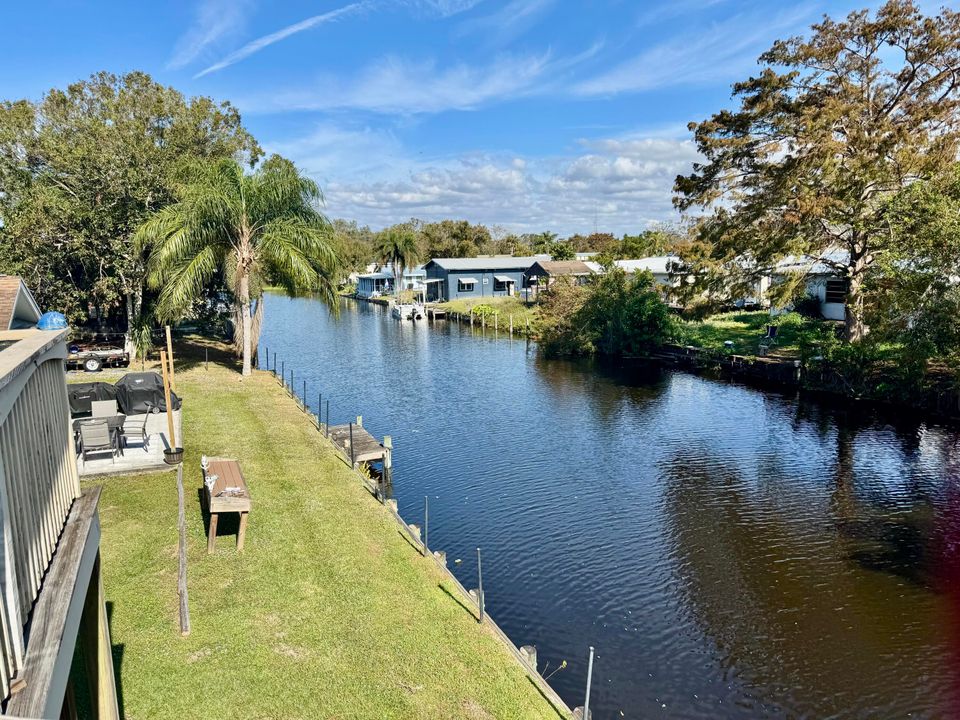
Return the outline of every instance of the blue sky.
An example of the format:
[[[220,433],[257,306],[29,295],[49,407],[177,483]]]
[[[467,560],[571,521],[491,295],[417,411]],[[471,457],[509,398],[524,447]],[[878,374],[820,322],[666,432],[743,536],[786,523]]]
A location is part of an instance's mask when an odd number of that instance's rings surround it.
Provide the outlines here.
[[[62,1],[7,3],[3,11],[4,41],[0,46],[0,97],[34,98],[99,70],[142,70],[190,95],[208,95],[233,102],[265,149],[288,155],[322,184],[329,216],[351,218],[378,228],[407,218],[463,218],[514,231],[592,232],[595,227],[620,234],[675,220],[670,201],[673,178],[697,158],[685,125],[730,105],[730,84],[754,72],[757,56],[777,38],[801,33],[825,13],[837,16],[874,3],[822,0],[783,3],[757,0],[675,0],[663,4],[625,0],[381,0],[289,2],[258,0],[200,0],[155,3]]]

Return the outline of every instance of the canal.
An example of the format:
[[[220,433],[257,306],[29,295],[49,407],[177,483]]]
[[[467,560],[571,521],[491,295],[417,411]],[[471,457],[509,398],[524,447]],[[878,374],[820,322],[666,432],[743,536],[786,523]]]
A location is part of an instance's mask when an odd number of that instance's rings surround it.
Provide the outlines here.
[[[345,301],[336,319],[316,300],[267,295],[264,345],[294,370],[298,393],[305,378],[311,406],[320,390],[331,402],[331,422],[345,422],[359,414],[374,435],[392,434],[395,446],[394,495],[407,522],[421,522],[424,496],[430,497],[430,545],[446,551],[450,566],[468,588],[476,585],[475,549],[481,546],[488,611],[517,645],[537,645],[541,672],[550,676],[550,682],[571,706],[582,705],[588,645],[597,647],[591,705],[596,718],[957,717],[960,668],[960,436],[952,429],[907,419],[874,416],[684,373],[539,359],[527,342],[452,324],[398,323],[381,307]]]

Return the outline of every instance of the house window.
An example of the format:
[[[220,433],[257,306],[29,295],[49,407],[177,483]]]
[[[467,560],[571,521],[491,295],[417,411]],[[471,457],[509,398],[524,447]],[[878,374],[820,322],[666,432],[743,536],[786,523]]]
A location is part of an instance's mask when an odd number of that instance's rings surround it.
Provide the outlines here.
[[[460,279],[462,280],[458,280],[458,292],[473,292],[475,288],[475,280],[464,280]]]
[[[824,303],[836,303],[841,304],[845,303],[848,289],[847,280],[837,279],[826,281]]]
[[[494,284],[494,292],[504,292],[508,290],[508,283],[497,279],[495,279]]]

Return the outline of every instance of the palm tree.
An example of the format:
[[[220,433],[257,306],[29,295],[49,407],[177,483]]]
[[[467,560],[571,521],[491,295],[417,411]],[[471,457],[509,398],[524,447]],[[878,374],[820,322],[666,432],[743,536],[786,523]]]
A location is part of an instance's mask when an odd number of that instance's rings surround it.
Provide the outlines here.
[[[378,260],[385,264],[389,262],[392,266],[395,280],[395,293],[399,305],[402,281],[406,268],[415,264],[419,259],[420,253],[416,236],[412,228],[407,225],[396,225],[382,231],[376,236],[374,249]]]
[[[233,292],[235,305],[241,317],[243,376],[250,375],[253,344],[252,301],[261,299],[263,285],[276,282],[293,294],[303,291],[316,291],[331,307],[335,301],[336,257],[330,241],[330,226],[318,208],[322,195],[316,183],[300,174],[292,162],[275,155],[250,174],[235,160],[223,160],[213,164],[193,168],[178,192],[178,201],[158,211],[137,230],[136,240],[141,248],[151,248],[146,270],[149,285],[160,290],[155,306],[158,319],[175,319],[181,316],[218,272],[222,272]]]

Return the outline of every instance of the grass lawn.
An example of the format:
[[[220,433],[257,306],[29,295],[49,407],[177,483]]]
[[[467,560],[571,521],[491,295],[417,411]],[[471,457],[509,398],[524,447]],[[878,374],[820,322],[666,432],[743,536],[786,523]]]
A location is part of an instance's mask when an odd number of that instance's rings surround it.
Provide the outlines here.
[[[681,322],[684,344],[711,349],[724,349],[724,341],[733,341],[733,353],[745,355],[757,355],[760,342],[766,332],[766,327],[771,324],[779,326],[776,344],[771,346],[769,354],[790,357],[799,356],[799,342],[803,336],[832,322],[805,318],[795,313],[773,318],[767,310],[754,311],[737,311],[712,315],[701,322],[687,321]]]
[[[502,328],[506,328],[509,321],[509,316],[513,314],[514,327],[519,332],[524,331],[528,319],[531,328],[535,326],[537,311],[536,305],[528,305],[519,298],[512,296],[496,296],[453,300],[439,304],[438,307],[449,312],[466,315],[479,306],[488,306],[499,315],[499,320]]]
[[[101,505],[103,571],[124,715],[129,718],[559,718],[502,644],[453,597],[459,595],[434,565],[414,551],[388,513],[362,487],[268,373],[258,373],[243,382],[234,367],[227,367],[218,347],[207,372],[201,362],[179,359],[177,390],[184,399],[183,426],[187,450],[184,467],[188,530],[188,581],[193,633],[179,636],[177,585],[177,492],[173,472],[103,479]],[[239,458],[254,499],[243,555],[235,550],[235,519],[222,515],[216,553],[207,556],[204,520],[198,503],[201,453]],[[187,350],[180,341],[177,358],[186,358]]]

